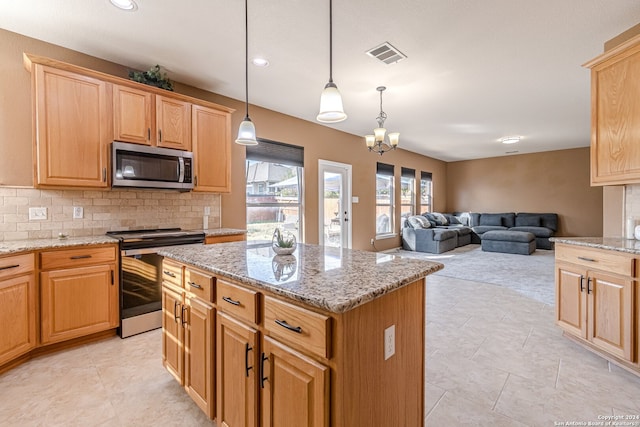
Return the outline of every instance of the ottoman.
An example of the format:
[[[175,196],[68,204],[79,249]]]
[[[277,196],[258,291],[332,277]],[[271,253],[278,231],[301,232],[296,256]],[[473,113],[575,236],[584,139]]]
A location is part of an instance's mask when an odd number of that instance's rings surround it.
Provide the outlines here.
[[[535,251],[536,247],[536,239],[534,234],[527,232],[503,230],[486,231],[482,236],[481,245],[483,251],[507,253],[529,255]]]

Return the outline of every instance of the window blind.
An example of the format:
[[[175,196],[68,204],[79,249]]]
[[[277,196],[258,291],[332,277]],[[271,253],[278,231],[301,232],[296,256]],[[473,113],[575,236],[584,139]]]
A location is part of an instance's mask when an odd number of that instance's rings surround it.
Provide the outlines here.
[[[408,168],[402,167],[401,170],[401,177],[415,179],[415,169]]]
[[[260,138],[258,138],[258,145],[250,146],[246,147],[246,160],[260,161],[283,164],[293,166],[304,167],[304,148],[292,145]]]
[[[390,176],[394,176],[394,165],[390,165],[382,163],[377,163],[377,169],[376,173],[379,175]]]
[[[432,180],[432,174],[431,172],[427,172],[421,171],[421,180],[433,181]]]

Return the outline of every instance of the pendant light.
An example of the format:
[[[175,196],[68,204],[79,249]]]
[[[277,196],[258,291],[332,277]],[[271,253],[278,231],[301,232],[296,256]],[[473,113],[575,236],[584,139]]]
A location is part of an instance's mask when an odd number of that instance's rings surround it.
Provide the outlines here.
[[[246,105],[246,115],[239,127],[238,136],[235,142],[241,145],[257,145],[256,134],[255,127],[249,116],[249,107],[248,84],[248,9],[247,0],[245,0],[245,83]]]
[[[329,63],[330,71],[329,80],[324,89],[321,95],[320,106],[320,111],[317,117],[317,121],[325,123],[335,123],[343,121],[348,117],[344,112],[341,95],[332,78],[332,0],[329,0],[330,30],[330,65]]]

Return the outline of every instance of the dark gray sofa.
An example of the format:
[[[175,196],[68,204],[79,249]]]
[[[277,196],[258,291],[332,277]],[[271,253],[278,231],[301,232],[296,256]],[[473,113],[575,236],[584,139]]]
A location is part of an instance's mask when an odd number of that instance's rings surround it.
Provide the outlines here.
[[[431,214],[424,214],[422,215],[428,222],[428,228],[414,228],[407,219],[403,219],[402,232],[402,240],[403,248],[407,250],[439,254],[470,243],[472,232],[471,228],[463,225],[450,215],[446,214],[446,225]]]
[[[548,240],[558,230],[558,216],[554,213],[517,213],[510,212],[506,213],[470,213],[470,224],[473,231],[471,238],[471,243],[481,243],[481,239],[483,234],[488,231],[499,230],[505,230],[529,232],[533,234],[536,238],[536,248],[541,249],[553,249],[553,243]]]

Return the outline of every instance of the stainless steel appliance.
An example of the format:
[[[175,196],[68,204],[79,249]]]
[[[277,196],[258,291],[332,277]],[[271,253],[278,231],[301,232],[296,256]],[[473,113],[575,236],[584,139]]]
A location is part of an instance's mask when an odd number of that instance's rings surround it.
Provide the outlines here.
[[[112,145],[112,187],[132,187],[172,189],[183,191],[188,191],[194,188],[193,177],[193,153],[186,151],[148,146],[114,141]]]
[[[162,326],[162,257],[157,254],[157,247],[203,243],[205,236],[203,232],[184,231],[179,228],[166,229],[119,231],[107,231],[107,235],[119,240],[120,254],[120,322],[119,334],[123,338],[158,328]]]

